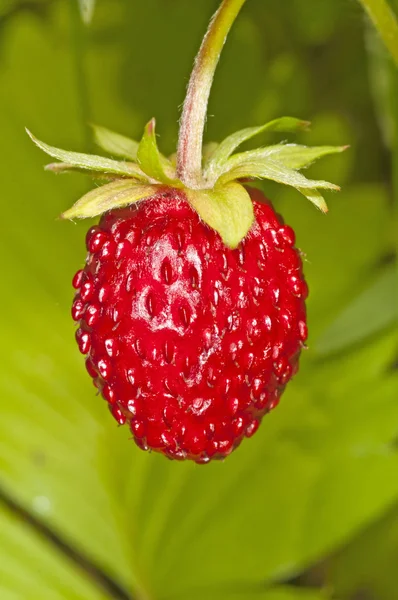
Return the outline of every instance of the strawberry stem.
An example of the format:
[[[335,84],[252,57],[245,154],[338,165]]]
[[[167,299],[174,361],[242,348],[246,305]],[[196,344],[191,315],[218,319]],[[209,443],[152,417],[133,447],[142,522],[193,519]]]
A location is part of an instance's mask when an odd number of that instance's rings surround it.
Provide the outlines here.
[[[203,136],[206,119],[207,107],[212,83],[221,52],[227,36],[239,12],[246,0],[224,0],[211,21],[196,58],[194,66],[190,79],[181,117],[178,143],[177,162],[177,175],[188,187],[196,189],[202,187],[202,154]]]

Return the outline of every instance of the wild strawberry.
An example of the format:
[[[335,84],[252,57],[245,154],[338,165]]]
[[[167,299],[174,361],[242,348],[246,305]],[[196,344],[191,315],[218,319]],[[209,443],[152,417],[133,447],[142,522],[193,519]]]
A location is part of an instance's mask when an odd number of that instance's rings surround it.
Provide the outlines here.
[[[264,414],[276,405],[286,384],[297,369],[299,353],[306,336],[305,300],[307,287],[303,278],[299,253],[294,247],[294,234],[257,190],[251,190],[256,220],[247,236],[234,251],[226,247],[218,233],[201,222],[181,191],[167,188],[136,206],[111,211],[103,216],[98,226],[90,228],[87,238],[88,256],[84,270],[75,275],[74,284],[78,290],[71,314],[81,323],[76,335],[80,349],[87,357],[87,370],[108,402],[113,415],[120,424],[128,423],[139,447],[157,449],[172,458],[190,458],[202,462],[226,456],[247,436],[253,435]]]
[[[211,83],[221,47],[243,0],[224,1],[212,20],[194,65],[182,116],[176,160],[161,155],[157,147],[154,119],[147,125],[140,143],[100,127],[94,129],[97,143],[111,155],[122,157],[122,161],[64,151],[47,145],[31,136],[39,147],[62,162],[47,166],[54,172],[77,169],[97,173],[111,181],[89,192],[62,216],[69,218],[102,215],[99,225],[91,228],[87,235],[88,256],[85,267],[77,272],[72,283],[77,290],[71,314],[79,324],[76,336],[80,351],[87,356],[86,367],[119,424],[128,424],[139,448],[156,450],[173,459],[192,459],[201,464],[227,456],[246,437],[254,435],[264,414],[276,406],[287,383],[297,371],[300,352],[307,335],[305,301],[308,291],[302,272],[301,256],[295,247],[295,234],[258,190],[245,188],[240,181],[256,178],[271,179],[294,187],[324,212],[327,207],[318,189],[339,189],[328,182],[307,180],[298,170],[324,155],[345,150],[328,146],[313,148],[291,144],[279,144],[241,153],[234,152],[245,141],[264,131],[296,131],[307,127],[309,123],[288,117],[232,134],[220,144],[205,146],[202,159],[202,137]]]

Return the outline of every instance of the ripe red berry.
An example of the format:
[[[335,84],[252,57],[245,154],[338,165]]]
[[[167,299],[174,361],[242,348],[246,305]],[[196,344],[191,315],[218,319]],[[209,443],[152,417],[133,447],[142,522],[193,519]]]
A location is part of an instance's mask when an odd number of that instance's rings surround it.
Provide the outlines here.
[[[90,229],[87,236],[88,257],[83,273],[75,276],[74,285],[80,285],[71,311],[74,319],[80,321],[77,338],[81,352],[87,355],[87,370],[109,405],[114,418],[121,424],[128,423],[139,448],[156,450],[174,459],[192,459],[200,463],[227,456],[244,438],[254,435],[263,416],[276,405],[288,381],[297,370],[299,354],[306,337],[305,299],[307,294],[300,255],[294,246],[295,238],[293,230],[285,225],[259,191],[250,189],[256,220],[248,235],[235,250],[228,249],[216,232],[203,223],[180,191],[170,189],[135,206],[106,213],[98,226]]]

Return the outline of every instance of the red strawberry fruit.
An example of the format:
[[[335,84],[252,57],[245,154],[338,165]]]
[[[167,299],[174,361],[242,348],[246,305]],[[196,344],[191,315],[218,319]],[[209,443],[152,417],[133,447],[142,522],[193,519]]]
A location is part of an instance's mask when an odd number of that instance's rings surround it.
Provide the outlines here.
[[[221,143],[205,147],[202,157],[202,136],[211,81],[225,37],[244,0],[224,0],[212,21],[195,63],[182,116],[176,160],[161,155],[156,144],[154,119],[147,126],[140,144],[103,128],[95,127],[96,142],[111,155],[122,157],[121,161],[55,149],[30,136],[40,148],[61,161],[47,167],[56,172],[75,169],[98,173],[109,181],[85,195],[63,216],[69,218],[102,215],[99,225],[91,228],[86,238],[88,252],[85,267],[77,272],[72,283],[77,290],[71,314],[79,324],[76,336],[80,351],[87,356],[86,367],[119,424],[127,423],[139,448],[157,450],[172,459],[192,459],[201,464],[227,456],[246,437],[254,435],[264,415],[276,406],[288,381],[297,372],[300,353],[307,336],[305,301],[308,291],[294,234],[259,190],[244,187],[240,181],[255,178],[271,179],[294,187],[324,211],[326,206],[318,189],[337,189],[329,182],[309,180],[298,171],[319,157],[345,149],[326,146],[313,148],[291,144],[279,144],[235,154],[239,144],[264,131],[295,131],[307,127],[307,122],[287,117],[234,133]]]
[[[290,227],[285,226],[259,192],[252,191],[256,221],[245,240],[234,250],[225,247],[218,233],[202,223],[181,192],[167,189],[136,207],[111,211],[103,216],[99,225],[89,230],[87,238],[88,257],[85,269],[76,274],[75,285],[79,290],[73,305],[73,317],[81,323],[76,337],[81,351],[88,355],[87,369],[109,404],[113,415],[120,424],[128,422],[137,444],[144,449],[151,448],[162,451],[171,458],[190,458],[202,462],[226,456],[244,437],[253,435],[263,415],[276,405],[287,382],[297,369],[299,352],[306,337],[305,306],[307,287],[302,276],[300,256],[294,246],[294,233]]]

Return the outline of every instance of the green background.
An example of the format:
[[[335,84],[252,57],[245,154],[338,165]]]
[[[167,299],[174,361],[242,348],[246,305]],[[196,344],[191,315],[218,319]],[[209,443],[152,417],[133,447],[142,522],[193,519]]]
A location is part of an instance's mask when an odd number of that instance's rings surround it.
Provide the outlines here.
[[[42,171],[47,158],[28,140],[24,126],[52,145],[83,151],[93,150],[86,123],[92,121],[137,138],[152,115],[157,117],[160,148],[166,153],[175,150],[178,116],[193,59],[217,0],[98,0],[91,25],[83,26],[73,0],[2,0],[0,7],[0,48],[1,324],[0,369],[0,600],[396,600],[398,596],[398,363],[396,268],[398,162],[393,140],[398,121],[396,74],[358,4],[350,0],[248,0],[229,38],[212,91],[206,139],[216,141],[236,129],[288,114],[313,121],[312,131],[295,139],[307,144],[350,144],[350,150],[310,168],[309,175],[342,184],[341,194],[328,194],[329,215],[322,215],[297,193],[269,183],[262,187],[297,233],[298,245],[306,254],[305,270],[310,288],[308,315],[310,331],[309,349],[302,357],[300,372],[285,393],[280,407],[265,419],[258,433],[224,462],[202,466],[169,462],[161,456],[140,452],[129,439],[128,429],[117,427],[89,381],[74,341],[74,327],[70,316],[71,276],[85,260],[84,237],[88,224],[62,222],[56,217],[90,187],[83,175],[53,175]],[[271,134],[261,142],[280,140]]]

